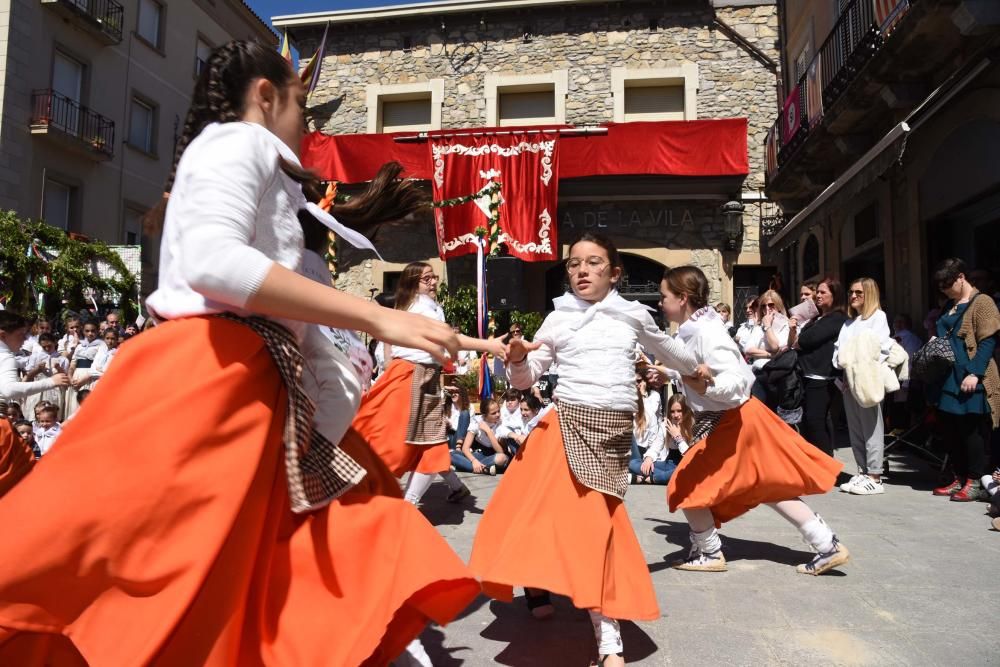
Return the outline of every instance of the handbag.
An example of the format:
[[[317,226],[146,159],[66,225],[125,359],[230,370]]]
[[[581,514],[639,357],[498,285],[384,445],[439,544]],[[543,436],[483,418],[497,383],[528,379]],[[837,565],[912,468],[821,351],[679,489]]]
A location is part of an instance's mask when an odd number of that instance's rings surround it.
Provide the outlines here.
[[[941,385],[952,370],[956,360],[955,352],[951,342],[951,334],[960,326],[964,319],[964,314],[945,335],[931,339],[914,354],[911,366],[911,375],[930,385]],[[981,293],[977,293],[970,302],[966,312]]]

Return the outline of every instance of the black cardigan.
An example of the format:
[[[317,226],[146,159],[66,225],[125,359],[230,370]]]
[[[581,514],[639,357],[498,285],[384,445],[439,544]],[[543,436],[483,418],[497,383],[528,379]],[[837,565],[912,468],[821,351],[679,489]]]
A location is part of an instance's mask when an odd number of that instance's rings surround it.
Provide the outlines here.
[[[834,370],[832,360],[835,344],[843,325],[847,320],[847,316],[839,311],[835,311],[810,322],[799,332],[797,341],[799,353],[798,359],[803,375],[812,375],[826,377],[832,377],[840,372]]]

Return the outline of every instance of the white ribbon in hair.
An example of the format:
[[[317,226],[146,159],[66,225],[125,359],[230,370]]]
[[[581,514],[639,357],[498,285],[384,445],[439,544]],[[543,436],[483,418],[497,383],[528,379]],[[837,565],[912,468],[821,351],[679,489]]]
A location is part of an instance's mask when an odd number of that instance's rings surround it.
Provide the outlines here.
[[[306,207],[309,213],[313,216],[329,229],[342,238],[355,248],[372,250],[381,261],[383,259],[375,247],[371,240],[361,233],[347,227],[335,219],[334,217],[314,203],[307,202]]]

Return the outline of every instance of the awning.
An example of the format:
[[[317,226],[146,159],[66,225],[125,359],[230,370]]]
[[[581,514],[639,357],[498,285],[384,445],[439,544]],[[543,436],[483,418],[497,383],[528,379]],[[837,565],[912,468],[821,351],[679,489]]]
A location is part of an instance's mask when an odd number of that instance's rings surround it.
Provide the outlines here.
[[[747,146],[747,118],[712,120],[648,122],[607,124],[607,134],[569,135],[560,138],[560,159],[558,176],[562,179],[596,176],[650,175],[693,177],[744,176],[749,173]],[[397,138],[413,136],[413,132],[352,135],[330,135],[314,132],[304,138],[301,151],[302,164],[317,172],[322,179],[353,183],[371,180],[384,163],[398,160],[403,166],[407,177],[430,180],[433,172],[430,144],[434,137],[471,131],[467,129],[431,132],[426,142],[400,142]],[[492,128],[501,133],[511,128]],[[476,132],[489,132],[491,128],[482,128]]]

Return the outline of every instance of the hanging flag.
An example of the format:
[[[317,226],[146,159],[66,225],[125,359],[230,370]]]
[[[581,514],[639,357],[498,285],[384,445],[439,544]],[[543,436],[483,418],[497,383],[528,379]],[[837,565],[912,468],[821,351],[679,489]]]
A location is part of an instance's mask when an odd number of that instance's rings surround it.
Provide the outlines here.
[[[822,118],[824,112],[822,95],[823,87],[821,61],[822,52],[818,52],[813,59],[807,71],[807,98],[806,102],[808,123],[810,128],[814,128]]]
[[[287,31],[285,31],[283,37],[282,43],[280,49],[280,53],[283,58],[290,64],[292,63],[292,56],[289,43]]]
[[[800,87],[796,85],[789,93],[784,103],[782,117],[782,146],[787,145],[791,141],[798,131],[801,125],[801,116]]]
[[[909,10],[909,0],[873,0],[875,17],[875,22],[879,27],[880,31],[885,35],[889,34],[898,22]]]
[[[327,23],[320,43],[318,49],[305,67],[300,73],[300,78],[306,90],[307,98],[311,95],[318,83],[322,63],[325,53],[325,48],[329,27],[329,23]]]
[[[476,238],[477,247],[476,256],[476,283],[477,305],[476,317],[477,321],[477,331],[479,338],[485,338],[487,334],[488,322],[486,272],[485,250],[486,239]],[[486,401],[492,394],[492,383],[489,369],[490,361],[487,354],[483,354],[480,365],[479,382],[479,396]]]

